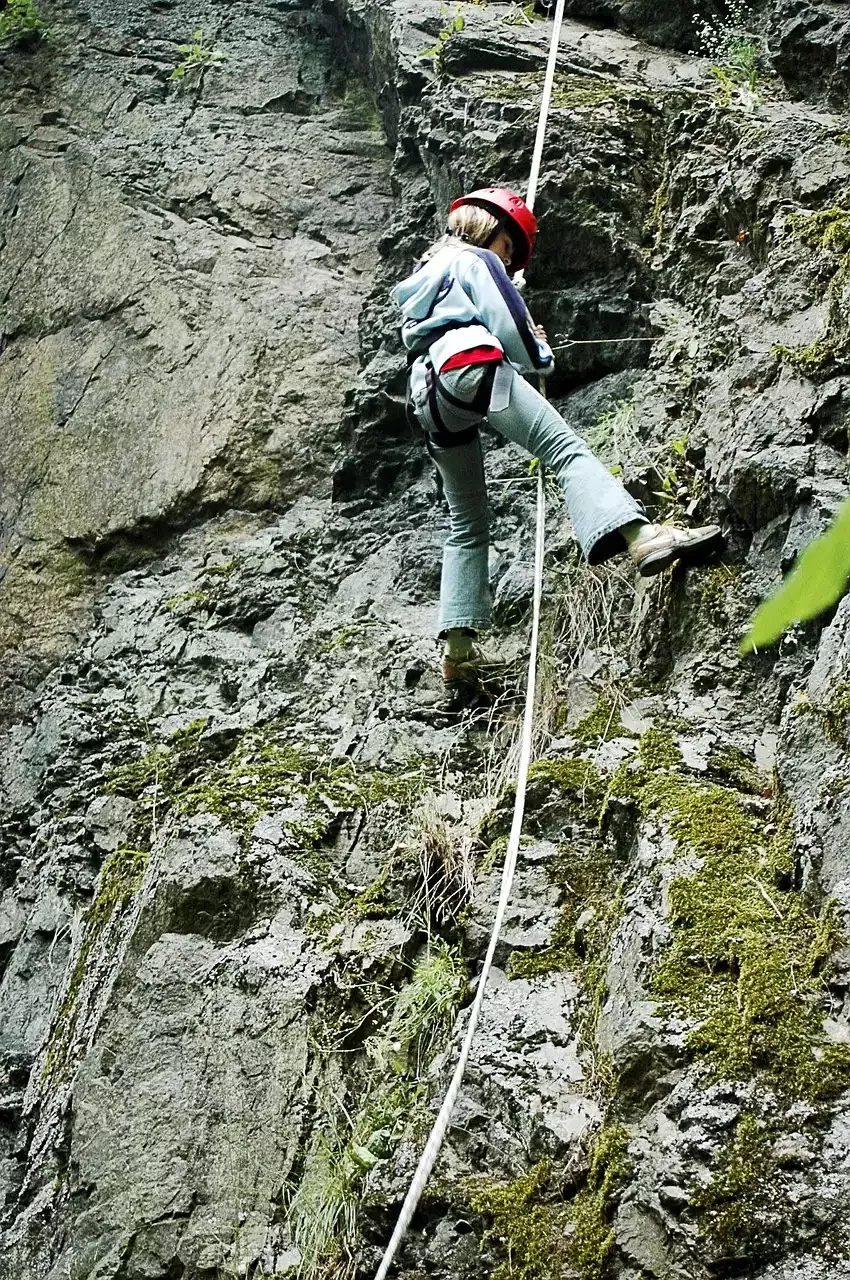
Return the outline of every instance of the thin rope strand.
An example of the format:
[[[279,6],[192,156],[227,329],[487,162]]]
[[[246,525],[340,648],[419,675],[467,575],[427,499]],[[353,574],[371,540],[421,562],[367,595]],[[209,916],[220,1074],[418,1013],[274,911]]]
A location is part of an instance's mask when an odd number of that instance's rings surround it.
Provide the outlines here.
[[[557,62],[561,28],[564,14],[565,0],[557,0],[553,24],[553,30],[544,82],[540,113],[537,128],[526,199],[526,204],[533,209],[538,186],[545,136]]]
[[[574,340],[568,340],[565,342],[551,347],[552,352],[578,345],[599,345],[633,343],[654,343],[660,341],[660,338],[652,337],[642,337],[640,338],[610,339]]]
[[[501,882],[500,895],[489,943],[459,1056],[449,1087],[424,1149],[374,1280],[385,1280],[414,1214],[443,1144],[463,1081],[514,879],[524,818],[526,789],[532,749],[545,543],[545,508],[544,469],[541,463],[538,469],[535,545],[534,587],[528,673],[513,817]],[[535,200],[555,71],[565,0],[557,0],[554,22],[526,202],[531,209]]]
[[[460,1091],[483,1004],[487,982],[492,968],[496,948],[510,897],[517,861],[524,816],[525,797],[532,747],[543,571],[545,523],[545,501],[543,477],[541,467],[538,476],[534,587],[529,666],[513,818],[502,876],[500,896],[488,947],[457,1064],[444,1100],[425,1147],[399,1215],[393,1234],[382,1258],[375,1280],[385,1280],[398,1247],[406,1233],[422,1193],[438,1157]]]

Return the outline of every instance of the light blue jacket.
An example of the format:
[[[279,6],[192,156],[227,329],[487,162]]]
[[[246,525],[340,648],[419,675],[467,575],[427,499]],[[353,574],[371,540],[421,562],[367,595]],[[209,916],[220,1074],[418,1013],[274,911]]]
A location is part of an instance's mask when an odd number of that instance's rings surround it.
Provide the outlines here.
[[[445,246],[392,290],[392,297],[402,312],[402,339],[406,349],[413,354],[422,355],[429,351],[433,367],[438,371],[451,356],[477,346],[490,345],[499,348],[514,367],[523,373],[548,372],[555,362],[551,348],[533,334],[528,311],[518,291],[509,278],[500,259],[492,251],[473,247],[459,240]]]

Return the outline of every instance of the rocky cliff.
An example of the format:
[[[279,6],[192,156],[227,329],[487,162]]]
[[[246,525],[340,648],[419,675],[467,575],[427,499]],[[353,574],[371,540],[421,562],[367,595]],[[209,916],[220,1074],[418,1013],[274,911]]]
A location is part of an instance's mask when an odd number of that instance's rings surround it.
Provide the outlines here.
[[[62,2],[0,10],[0,85],[0,265],[2,760],[0,827],[0,1276],[7,1280],[198,1280],[367,1277],[376,1265],[447,1079],[492,918],[512,800],[511,765],[523,676],[534,485],[521,452],[488,439],[498,649],[516,665],[493,707],[457,722],[441,716],[432,636],[445,512],[403,414],[404,369],[386,289],[435,233],[449,197],[483,181],[525,184],[550,26],[530,5],[402,0]],[[569,0],[538,206],[542,230],[526,296],[561,350],[552,396],[657,517],[722,520],[728,537],[722,563],[637,583],[624,565],[587,569],[552,492],[537,755],[517,884],[468,1077],[445,1151],[401,1256],[399,1275],[560,1280],[850,1277],[850,816],[850,610],[792,633],[775,652],[742,659],[736,647],[750,613],[847,494],[850,295],[850,27],[845,4],[784,0],[730,10],[681,0]]]

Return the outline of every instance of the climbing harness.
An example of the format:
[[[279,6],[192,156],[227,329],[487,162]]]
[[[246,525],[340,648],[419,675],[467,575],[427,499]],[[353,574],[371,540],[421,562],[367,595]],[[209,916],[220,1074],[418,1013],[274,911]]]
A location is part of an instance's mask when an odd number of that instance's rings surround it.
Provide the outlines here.
[[[444,1100],[428,1139],[374,1280],[385,1280],[398,1248],[405,1235],[441,1149],[461,1087],[484,999],[485,992],[513,883],[524,816],[526,787],[532,749],[532,738],[536,692],[537,660],[543,573],[545,520],[544,467],[538,468],[536,518],[534,585],[528,674],[517,776],[515,803],[502,877],[500,895],[488,948],[482,968],[457,1064]],[[554,81],[565,0],[557,0],[526,200],[529,209],[533,209],[538,184],[546,126]],[[520,270],[515,281],[524,275]]]

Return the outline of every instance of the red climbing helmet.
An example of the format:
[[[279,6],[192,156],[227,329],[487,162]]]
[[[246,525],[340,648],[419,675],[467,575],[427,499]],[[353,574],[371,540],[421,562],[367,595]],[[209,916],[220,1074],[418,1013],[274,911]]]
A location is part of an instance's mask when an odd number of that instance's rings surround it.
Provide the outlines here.
[[[532,211],[521,197],[506,188],[488,187],[474,191],[455,200],[450,207],[451,212],[464,205],[476,205],[484,208],[502,221],[510,224],[507,228],[514,241],[514,254],[510,272],[523,271],[530,261],[537,233],[537,221]]]

